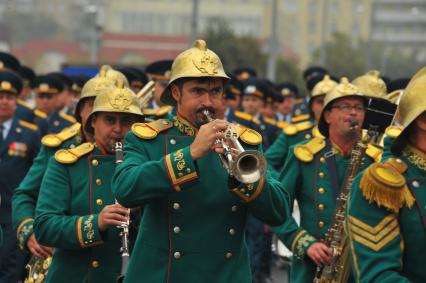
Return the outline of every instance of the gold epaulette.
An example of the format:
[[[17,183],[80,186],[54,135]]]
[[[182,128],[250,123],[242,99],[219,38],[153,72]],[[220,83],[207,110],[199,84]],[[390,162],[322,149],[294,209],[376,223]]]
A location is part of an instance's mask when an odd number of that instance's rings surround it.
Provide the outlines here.
[[[368,146],[366,150],[366,155],[371,157],[375,162],[379,162],[381,159],[383,151],[382,149],[371,144],[368,144]]]
[[[92,143],[88,142],[80,145],[74,148],[70,149],[61,149],[55,152],[55,158],[59,163],[66,164],[72,164],[76,162],[79,158],[91,152],[92,152],[95,147]]]
[[[76,123],[71,126],[64,129],[60,132],[56,134],[50,134],[43,136],[42,141],[41,139],[42,144],[48,147],[57,147],[63,143],[61,142],[63,142],[75,136],[79,133],[81,128],[81,124],[80,123]]]
[[[157,111],[155,115],[159,117],[163,116],[170,112],[173,108],[172,106],[163,106],[158,109],[157,110]]]
[[[291,124],[284,128],[283,131],[286,135],[291,136],[297,134],[298,132],[306,130],[313,127],[313,123],[310,121],[306,121],[296,124]]]
[[[18,104],[28,109],[33,110],[33,107],[28,103],[23,100],[19,99],[17,100],[17,104]]]
[[[34,112],[35,115],[41,118],[46,119],[47,119],[47,114],[45,112],[35,109]]]
[[[39,130],[38,129],[37,125],[33,124],[23,120],[19,120],[19,125],[32,130],[35,131]]]
[[[385,133],[385,134],[393,139],[397,138],[400,134],[402,132],[403,128],[402,126],[390,126],[386,128]]]
[[[310,119],[310,115],[308,114],[302,114],[304,115],[299,115],[291,118],[291,122],[294,123],[296,123]]]
[[[290,125],[286,122],[284,121],[278,121],[277,124],[278,127],[282,129],[284,129],[288,126]]]
[[[60,111],[59,116],[62,118],[72,123],[76,123],[76,119],[72,116],[62,112],[61,113]]]
[[[267,117],[263,117],[263,120],[268,124],[275,126],[277,126],[277,121],[274,119]]]
[[[311,162],[314,158],[315,154],[322,150],[326,145],[326,141],[322,138],[314,137],[308,142],[304,144],[298,144],[294,149],[294,153],[297,158],[303,162]]]
[[[161,119],[148,123],[136,123],[132,125],[131,131],[138,137],[142,139],[154,139],[160,132],[164,131],[173,127],[173,123],[172,122],[165,119]]]
[[[415,200],[408,188],[406,184],[406,180],[402,174],[406,171],[408,167],[401,159],[391,158],[384,163],[375,163],[368,167],[361,179],[360,184],[360,188],[364,197],[370,202],[375,202],[380,207],[384,207],[396,213],[404,204],[410,207],[414,204]]]
[[[262,138],[261,134],[254,130],[240,125],[237,127],[239,134],[239,139],[245,143],[251,145],[258,145],[262,143]]]
[[[255,117],[247,113],[239,111],[234,111],[235,116],[244,120],[248,121],[252,121]]]
[[[170,106],[163,106],[157,109],[143,109],[143,113],[148,116],[155,116],[159,117],[163,116],[172,110],[172,107]]]
[[[318,126],[316,126],[312,128],[312,134],[315,138],[316,137],[320,138],[325,139],[325,138],[321,133],[318,128]]]

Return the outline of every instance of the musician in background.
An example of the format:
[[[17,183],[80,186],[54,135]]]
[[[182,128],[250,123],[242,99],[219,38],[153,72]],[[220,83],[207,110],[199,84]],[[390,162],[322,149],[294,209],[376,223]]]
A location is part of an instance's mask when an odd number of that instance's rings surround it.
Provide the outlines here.
[[[55,152],[61,149],[71,149],[87,141],[91,141],[92,137],[91,133],[86,132],[81,129],[81,125],[84,125],[92,111],[94,101],[99,92],[108,87],[114,87],[116,82],[106,77],[106,73],[109,66],[104,66],[97,76],[89,80],[83,87],[82,95],[77,103],[75,117],[78,122],[56,134],[49,134],[44,136],[41,141],[41,148],[26,176],[15,190],[12,201],[12,224],[18,239],[19,246],[22,250],[27,251],[37,258],[42,259],[52,255],[53,250],[47,247],[42,246],[37,242],[33,233],[33,225],[35,214],[35,210],[42,180],[45,173],[49,159],[53,156]]]
[[[413,76],[406,89],[399,104],[399,112],[401,119],[402,131],[393,141],[390,148],[391,152],[382,163],[373,164],[355,179],[351,190],[348,213],[348,227],[354,274],[357,282],[426,282],[426,273],[424,269],[426,258],[426,178],[426,98],[425,94],[426,86],[426,67]]]
[[[143,116],[139,107],[139,103],[134,93],[129,88],[107,88],[96,97],[92,111],[85,124],[86,131],[92,133],[94,142],[87,142],[71,149],[63,149],[55,152],[55,158],[50,160],[41,187],[36,209],[36,215],[34,223],[34,231],[37,241],[42,245],[54,247],[55,251],[48,273],[46,282],[114,282],[119,275],[121,267],[120,240],[118,226],[127,220],[128,210],[115,202],[111,189],[111,180],[115,167],[114,148],[116,141],[122,141],[134,122],[143,121]]]
[[[351,149],[360,137],[366,104],[363,94],[344,77],[341,82],[330,92],[325,95],[324,106],[319,122],[319,129],[324,138],[313,137],[309,140],[290,147],[287,159],[279,177],[280,181],[290,194],[290,204],[296,199],[299,205],[301,218],[300,225],[297,224],[294,218],[290,218],[282,225],[273,229],[279,238],[293,253],[293,257],[289,282],[312,282],[314,277],[317,265],[329,264],[331,259],[331,248],[325,245],[322,241],[334,217],[335,202],[342,185],[344,175],[350,159]],[[365,160],[366,165],[372,163],[380,150],[376,148],[367,153]]]
[[[147,124],[139,123],[133,126],[131,131],[126,137],[124,162],[117,168],[113,181],[114,195],[123,206],[132,207],[144,205],[144,212],[137,239],[126,277],[125,282],[139,282],[143,280],[147,282],[223,282],[244,283],[251,282],[250,266],[244,239],[244,230],[248,211],[268,224],[279,225],[288,217],[288,205],[284,189],[267,174],[256,181],[243,184],[231,177],[223,167],[218,154],[223,152],[223,144],[215,142],[225,137],[224,132],[230,123],[214,118],[223,116],[224,104],[223,98],[225,85],[229,79],[223,69],[220,59],[215,53],[208,49],[205,40],[196,40],[193,47],[178,55],[173,64],[170,82],[160,98],[163,102],[177,107],[177,115],[170,120],[162,119]],[[240,133],[239,139],[245,148],[260,149],[261,137],[259,133],[247,128],[239,128],[233,133]],[[209,112],[211,120],[202,111]]]

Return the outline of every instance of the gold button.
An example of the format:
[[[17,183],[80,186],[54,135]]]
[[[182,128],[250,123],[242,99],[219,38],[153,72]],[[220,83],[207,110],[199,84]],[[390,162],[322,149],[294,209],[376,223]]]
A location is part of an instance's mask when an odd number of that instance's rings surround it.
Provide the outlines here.
[[[310,134],[306,134],[305,137],[305,139],[307,139],[311,138],[311,135]]]
[[[178,176],[181,177],[183,176],[183,173],[182,172],[178,172]]]
[[[96,179],[95,183],[96,181],[96,185],[100,186],[102,184],[102,180],[100,179]]]
[[[233,254],[229,252],[228,253],[227,252],[225,256],[228,260],[229,259],[233,256]]]
[[[167,120],[164,120],[163,119],[162,124],[167,125],[168,123],[168,121]]]
[[[94,159],[93,161],[92,159],[92,165],[94,166],[98,166],[99,163],[98,160]]]
[[[179,252],[175,252],[174,255],[175,260],[176,259],[180,259],[181,257],[181,253]]]
[[[173,208],[174,210],[178,210],[180,208],[180,204],[178,203],[173,203]]]
[[[325,193],[325,189],[321,187],[321,188],[318,189],[318,191],[320,194],[324,194]]]
[[[324,157],[320,157],[320,161],[321,163],[325,163],[326,161]]]
[[[97,199],[96,202],[97,205],[101,206],[103,203],[102,199]]]
[[[188,172],[186,173],[191,173],[191,169],[189,168],[188,167],[186,171]]]
[[[91,264],[93,268],[95,268],[99,267],[99,262],[95,260],[94,261],[93,260]]]
[[[60,122],[58,121],[54,121],[53,125],[54,123],[54,126],[59,126]]]
[[[245,189],[244,188],[240,188],[240,192],[243,193],[245,193]]]
[[[415,188],[419,188],[420,187],[420,183],[418,181],[414,180],[412,183],[413,187]]]
[[[231,228],[230,230],[229,228],[229,233],[231,236],[235,235],[235,229]]]
[[[324,204],[319,204],[318,207],[319,210],[324,210],[325,207]]]
[[[324,178],[325,174],[323,172],[319,172],[319,174],[318,174],[320,178]]]
[[[323,221],[319,221],[318,224],[318,225],[320,228],[324,227],[324,222]]]
[[[21,128],[16,128],[16,132],[19,133],[23,132],[22,131]]]
[[[239,208],[235,205],[234,204],[231,208],[232,212],[236,212],[238,209]]]
[[[175,139],[171,139],[170,142],[173,146],[174,145],[176,144],[176,140]]]
[[[178,234],[178,232],[179,234],[181,230],[180,227],[177,226],[173,228],[174,233]]]

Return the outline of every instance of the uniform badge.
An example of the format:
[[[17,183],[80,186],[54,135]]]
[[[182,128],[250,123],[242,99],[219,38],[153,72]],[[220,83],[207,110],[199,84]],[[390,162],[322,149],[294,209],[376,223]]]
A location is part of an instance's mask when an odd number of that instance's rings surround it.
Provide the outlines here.
[[[25,157],[27,150],[27,145],[24,143],[18,142],[14,142],[10,144],[9,143],[8,155],[11,156]]]

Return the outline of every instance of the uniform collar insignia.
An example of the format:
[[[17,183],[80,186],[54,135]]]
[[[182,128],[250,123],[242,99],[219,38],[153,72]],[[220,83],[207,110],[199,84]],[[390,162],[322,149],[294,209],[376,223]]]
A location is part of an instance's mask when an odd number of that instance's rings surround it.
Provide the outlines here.
[[[411,163],[417,167],[424,171],[426,171],[426,154],[421,151],[418,149],[410,145],[407,145],[405,149],[403,151],[403,156],[405,156],[408,160]]]
[[[173,119],[173,123],[176,128],[181,132],[189,136],[195,136],[197,132],[197,129],[188,121],[184,118],[178,115],[176,115]]]

